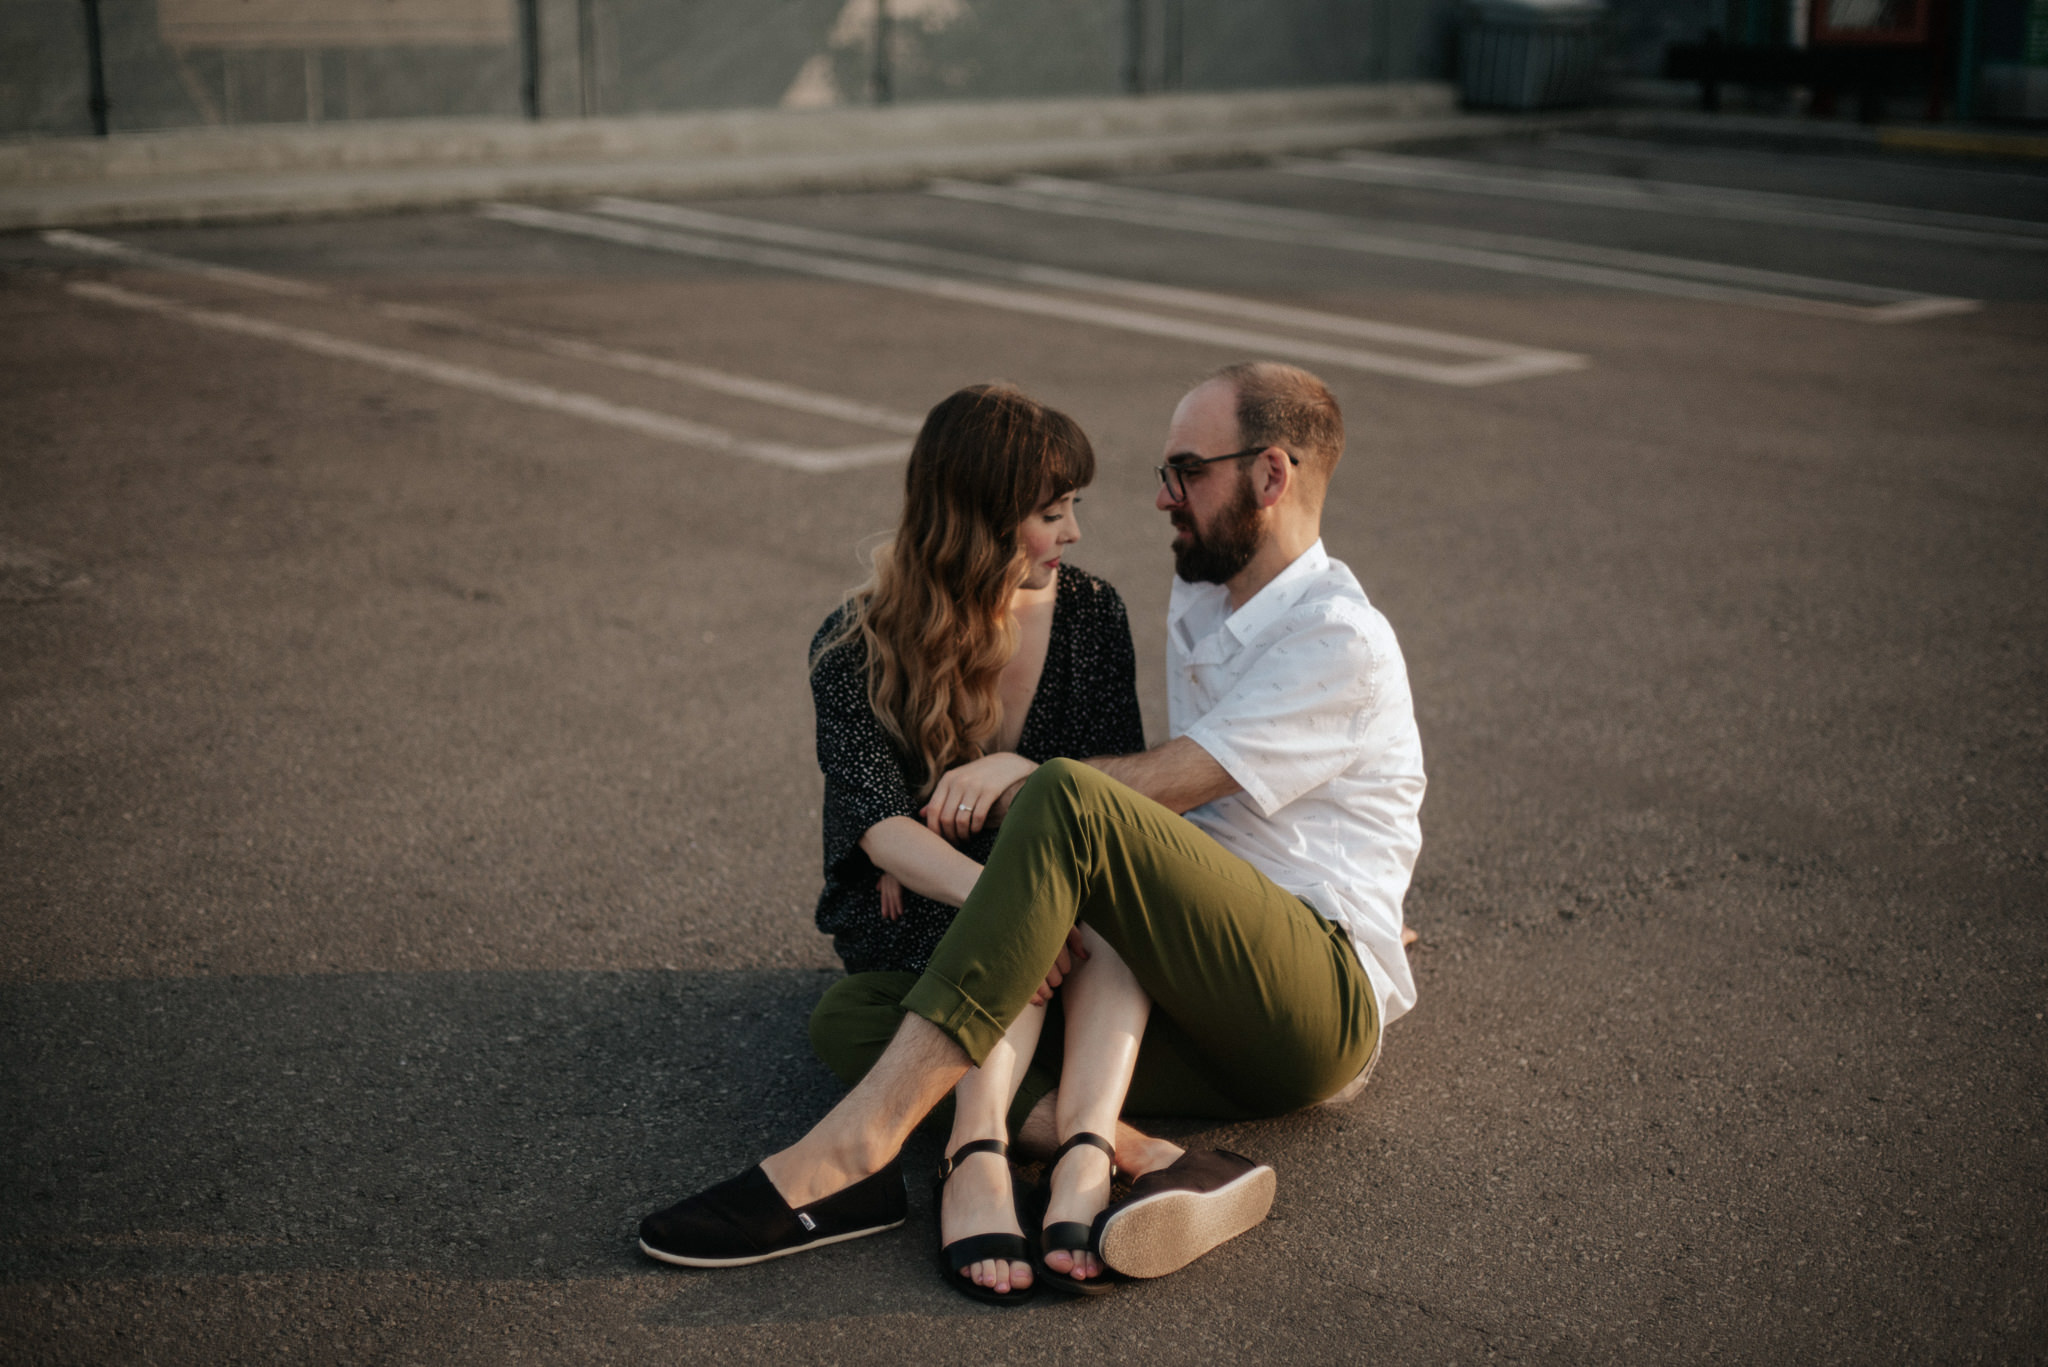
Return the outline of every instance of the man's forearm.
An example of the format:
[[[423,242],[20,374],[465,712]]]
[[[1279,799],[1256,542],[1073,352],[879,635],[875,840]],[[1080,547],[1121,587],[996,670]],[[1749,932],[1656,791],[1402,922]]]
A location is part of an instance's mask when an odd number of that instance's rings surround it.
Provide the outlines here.
[[[1239,791],[1239,785],[1221,765],[1197,744],[1183,737],[1133,755],[1094,757],[1086,762],[1178,814]]]
[[[869,829],[858,843],[871,862],[884,872],[895,876],[907,889],[949,905],[961,906],[977,881],[982,866],[917,820],[907,817],[888,817]]]

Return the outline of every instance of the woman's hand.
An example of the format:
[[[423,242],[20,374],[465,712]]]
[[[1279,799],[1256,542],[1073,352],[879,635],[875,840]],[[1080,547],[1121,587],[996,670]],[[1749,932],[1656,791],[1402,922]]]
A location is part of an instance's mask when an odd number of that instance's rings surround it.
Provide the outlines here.
[[[1035,1006],[1049,1002],[1060,984],[1073,970],[1075,964],[1089,958],[1078,925],[1069,931],[1065,944],[1056,956],[1055,962],[1046,979],[1033,995],[1030,1003]]]
[[[983,829],[999,800],[1038,768],[1037,763],[1012,752],[998,752],[959,766],[943,774],[921,814],[930,830],[957,844]]]
[[[880,914],[884,920],[894,921],[902,915],[902,900],[903,884],[892,874],[884,873],[877,881],[876,887],[881,899]]]

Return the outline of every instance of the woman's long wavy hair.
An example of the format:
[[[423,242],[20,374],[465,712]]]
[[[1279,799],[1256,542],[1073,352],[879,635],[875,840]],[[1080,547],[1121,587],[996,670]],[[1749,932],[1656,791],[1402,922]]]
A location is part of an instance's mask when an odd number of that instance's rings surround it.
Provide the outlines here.
[[[907,470],[904,513],[895,537],[875,550],[872,577],[851,594],[840,626],[822,643],[812,663],[858,636],[865,643],[868,702],[892,740],[920,777],[919,797],[927,796],[945,770],[982,755],[1003,722],[998,677],[1017,649],[1017,628],[1009,600],[1028,572],[1021,558],[1019,527],[1033,511],[1093,481],[1095,453],[1078,423],[1009,386],[990,384],[960,389],[931,409],[913,446]]]

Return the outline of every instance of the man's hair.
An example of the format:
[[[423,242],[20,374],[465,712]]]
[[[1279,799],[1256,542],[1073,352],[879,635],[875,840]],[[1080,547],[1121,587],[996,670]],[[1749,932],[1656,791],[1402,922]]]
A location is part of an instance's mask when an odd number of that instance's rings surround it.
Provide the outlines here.
[[[1344,427],[1340,408],[1326,385],[1316,376],[1300,368],[1276,362],[1256,361],[1227,365],[1209,378],[1230,383],[1236,394],[1236,414],[1240,438],[1245,446],[1279,446],[1298,458],[1308,478],[1310,504],[1319,508],[1330,478],[1344,449]]]

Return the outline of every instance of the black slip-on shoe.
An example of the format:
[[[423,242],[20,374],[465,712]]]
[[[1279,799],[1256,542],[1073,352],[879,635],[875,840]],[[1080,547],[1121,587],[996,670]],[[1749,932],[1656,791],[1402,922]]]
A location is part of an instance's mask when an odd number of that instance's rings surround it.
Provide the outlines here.
[[[1094,1227],[1095,1243],[1103,1263],[1129,1277],[1150,1278],[1173,1272],[1261,1222],[1269,1211],[1277,1186],[1273,1169],[1224,1150],[1187,1152],[1171,1166],[1135,1179],[1128,1197],[1099,1214]]]
[[[726,1267],[757,1263],[812,1248],[878,1233],[902,1225],[907,1215],[907,1196],[899,1163],[893,1159],[875,1174],[803,1207],[791,1209],[759,1165],[642,1220],[638,1245],[647,1256],[672,1264],[695,1267]]]

